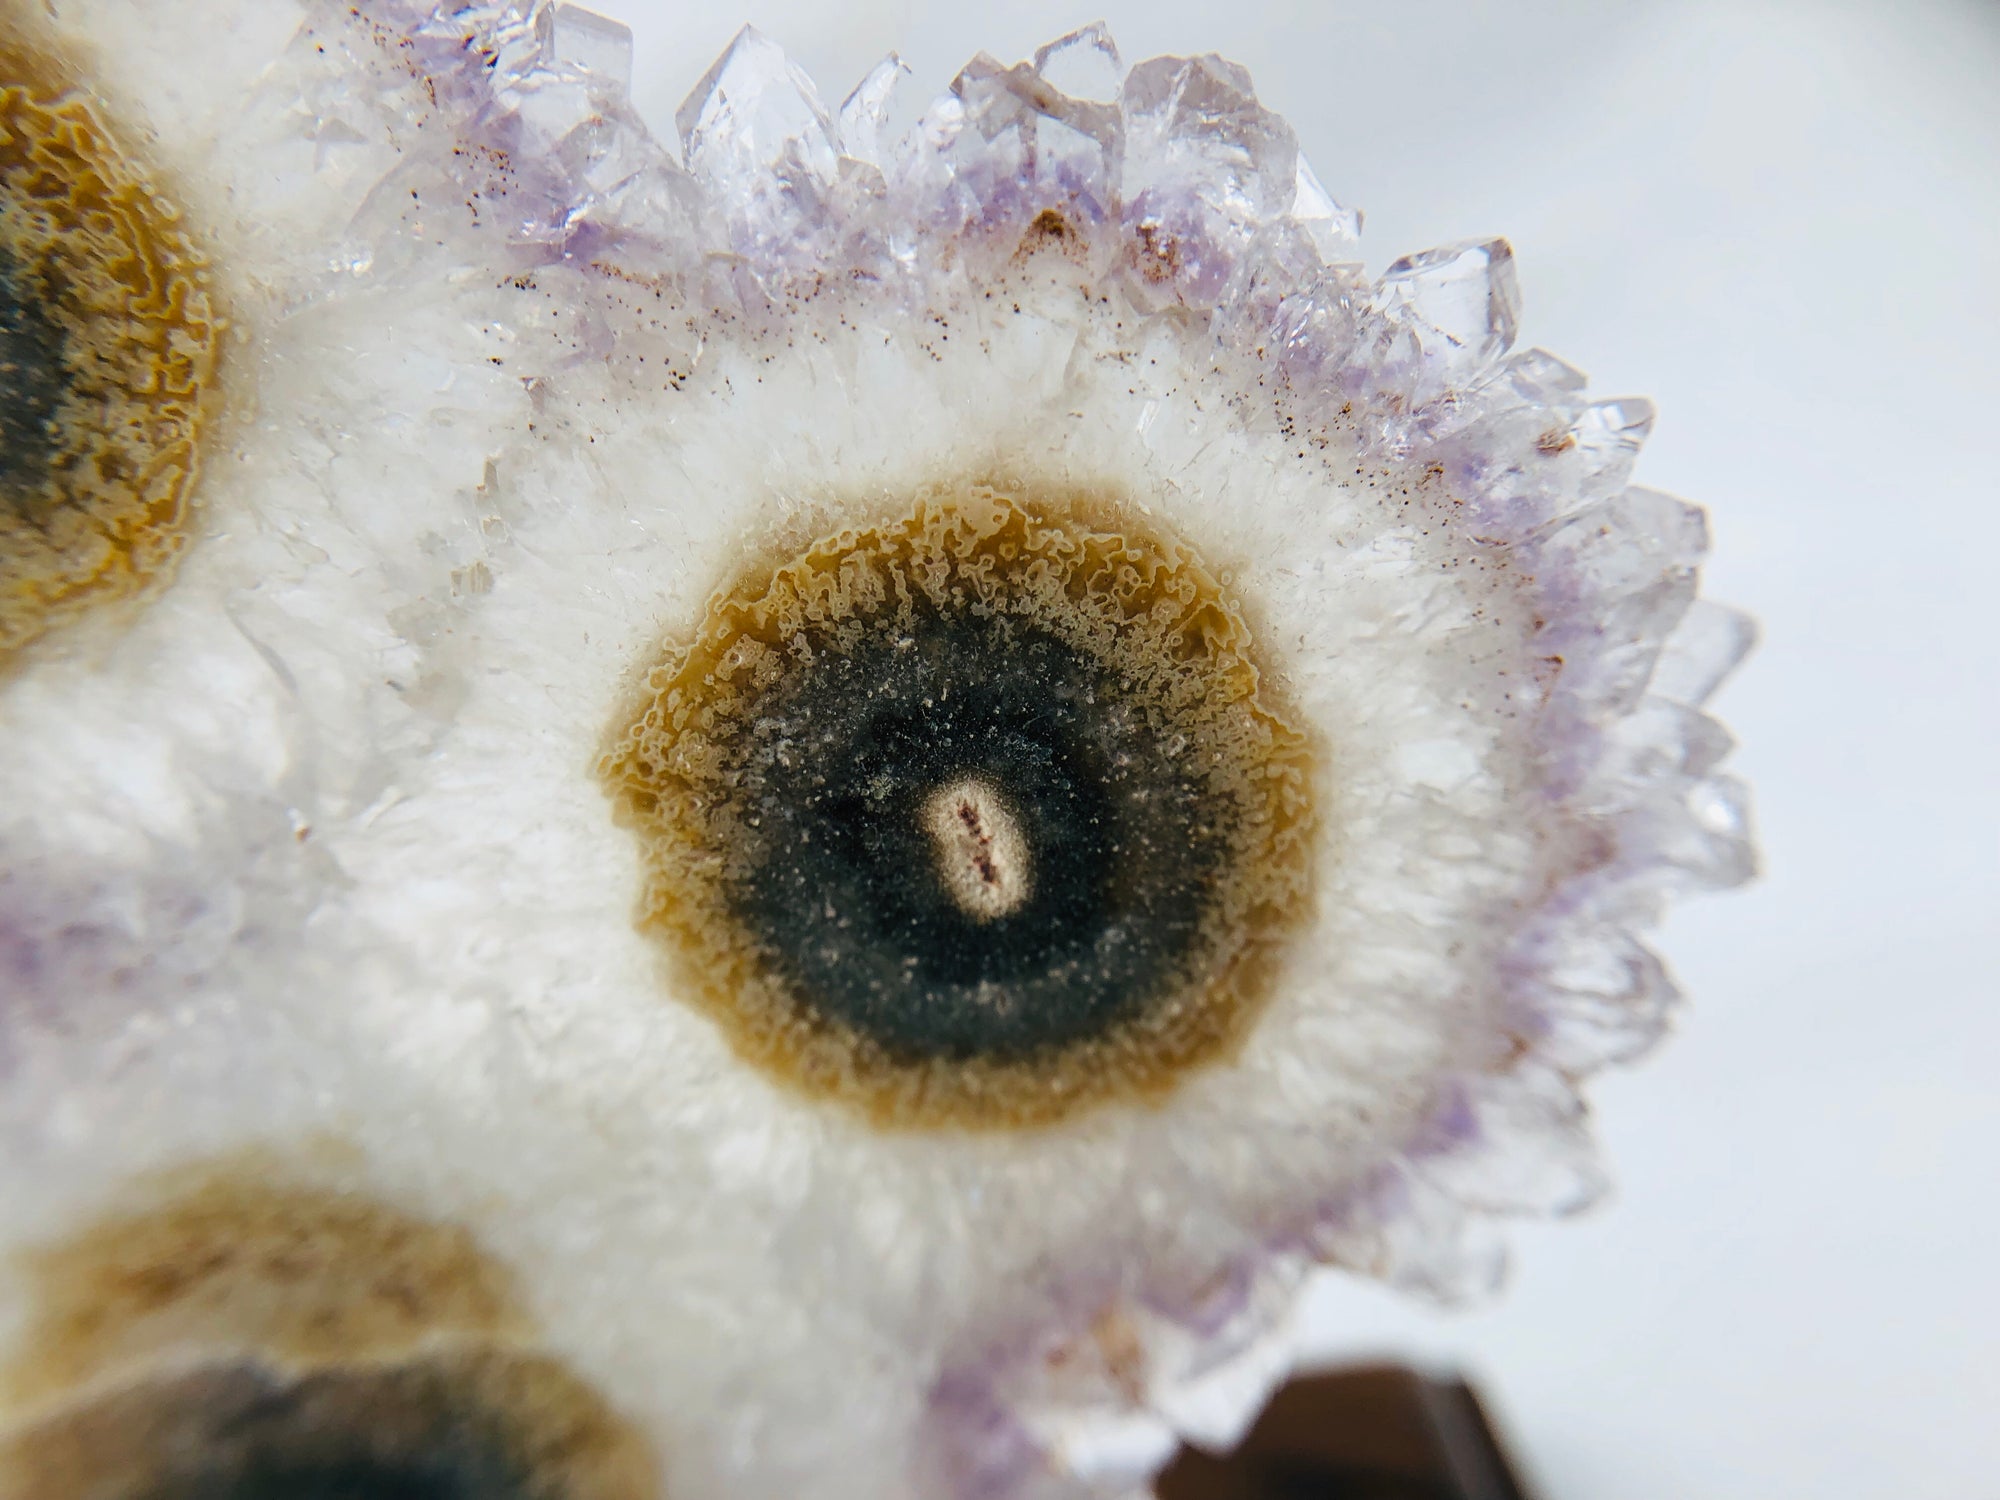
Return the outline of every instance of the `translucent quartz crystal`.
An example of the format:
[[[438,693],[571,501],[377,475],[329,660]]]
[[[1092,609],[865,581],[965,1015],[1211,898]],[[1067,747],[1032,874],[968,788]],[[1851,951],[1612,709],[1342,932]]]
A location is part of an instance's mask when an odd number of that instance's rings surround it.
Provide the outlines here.
[[[630,27],[574,4],[558,3],[537,13],[544,55],[599,82],[603,87],[625,93],[631,86],[633,42]]]
[[[1330,263],[1337,263],[1347,258],[1357,248],[1361,229],[1360,211],[1343,208],[1333,200],[1302,156],[1298,159],[1295,195],[1287,217],[1309,234],[1314,248],[1321,258]]]
[[[1049,87],[1073,100],[1111,105],[1119,100],[1125,68],[1117,46],[1101,21],[1068,34],[1038,49],[1033,58],[1034,71]]]
[[[1652,693],[1690,706],[1704,703],[1751,650],[1756,641],[1756,624],[1743,612],[1709,600],[1695,599],[1663,645],[1649,689]]]
[[[1122,98],[1128,136],[1120,182],[1124,228],[1139,241],[1144,277],[1190,305],[1206,305],[1220,295],[1240,255],[1265,221],[1285,213],[1298,196],[1297,142],[1288,125],[1256,104],[1248,76],[1241,68],[1212,56],[1192,59],[1157,58],[1137,65],[1127,77]]]
[[[1421,330],[1418,340],[1446,371],[1477,372],[1512,346],[1519,323],[1520,299],[1511,249],[1503,239],[1444,247],[1394,261],[1383,275],[1381,304],[1386,314],[1404,319]]]
[[[888,136],[889,112],[899,85],[909,77],[909,70],[899,57],[892,55],[876,65],[843,103],[839,115],[839,130],[842,150],[846,156],[880,171],[885,165],[885,154],[893,140]]]
[[[839,168],[830,119],[812,83],[770,39],[747,27],[695,88],[676,116],[687,168],[727,216],[745,251],[782,253],[787,241],[804,235],[803,223],[825,211]]]

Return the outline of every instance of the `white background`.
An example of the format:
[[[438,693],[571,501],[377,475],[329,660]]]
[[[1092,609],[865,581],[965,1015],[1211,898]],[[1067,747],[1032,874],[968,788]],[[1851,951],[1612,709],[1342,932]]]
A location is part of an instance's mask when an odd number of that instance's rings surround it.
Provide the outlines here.
[[[1513,1285],[1493,1309],[1449,1315],[1329,1276],[1309,1301],[1302,1340],[1316,1362],[1380,1352],[1471,1372],[1495,1404],[1547,1500],[2000,1497],[2000,1111],[1995,894],[2000,891],[2000,485],[2000,5],[1441,0],[1313,5],[1272,0],[1041,0],[979,8],[914,0],[745,0],[744,5],[594,0],[636,28],[639,104],[669,140],[675,107],[746,19],[783,42],[834,104],[881,54],[898,48],[929,94],[981,47],[1008,61],[1102,13],[1131,61],[1161,52],[1217,51],[1250,67],[1265,102],[1290,119],[1329,192],[1366,210],[1369,265],[1452,239],[1503,232],[1515,243],[1527,303],[1523,335],[1589,370],[1600,394],[1649,394],[1663,412],[1639,478],[1709,505],[1718,547],[1708,591],[1760,615],[1766,643],[1719,701],[1755,790],[1768,875],[1750,891],[1689,906],[1663,940],[1693,1003],[1677,1037],[1636,1071],[1603,1079],[1593,1092],[1621,1191],[1582,1222],[1521,1230]]]

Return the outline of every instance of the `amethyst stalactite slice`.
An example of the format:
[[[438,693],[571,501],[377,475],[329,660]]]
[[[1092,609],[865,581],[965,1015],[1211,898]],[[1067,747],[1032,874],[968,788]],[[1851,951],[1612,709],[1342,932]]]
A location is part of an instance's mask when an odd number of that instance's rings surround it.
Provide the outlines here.
[[[890,58],[834,109],[770,39],[744,31],[658,139],[632,107],[627,33],[571,4],[60,0],[47,23],[157,154],[229,311],[229,397],[184,497],[199,524],[149,604],[86,634],[51,630],[0,683],[0,1252],[59,1242],[205,1161],[253,1159],[285,1181],[337,1144],[336,1188],[462,1228],[520,1289],[522,1326],[638,1438],[677,1500],[802,1492],[873,1499],[1137,1494],[1183,1438],[1226,1448],[1286,1370],[1285,1317],[1320,1264],[1447,1299],[1495,1284],[1507,1216],[1574,1212],[1604,1190],[1582,1081],[1660,1036],[1677,995],[1646,937],[1672,895],[1741,882],[1755,863],[1727,736],[1701,705],[1751,643],[1746,620],[1696,594],[1709,536],[1700,510],[1632,483],[1652,412],[1516,339],[1526,325],[1512,250],[1490,236],[1362,268],[1358,229],[1240,67],[1213,56],[1126,62],[1098,27],[1011,64],[981,54],[926,103]],[[53,348],[25,304],[1,326],[31,426]],[[34,1286],[0,1273],[0,1328],[30,1328]]]

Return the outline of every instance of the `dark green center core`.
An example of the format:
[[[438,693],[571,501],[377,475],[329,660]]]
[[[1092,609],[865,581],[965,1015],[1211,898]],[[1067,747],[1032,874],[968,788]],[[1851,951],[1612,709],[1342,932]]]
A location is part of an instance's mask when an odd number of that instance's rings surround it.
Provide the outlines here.
[[[49,317],[38,289],[38,279],[26,273],[12,254],[0,246],[0,502],[32,522],[45,499],[46,483],[58,447],[57,418],[68,388],[65,355],[66,340],[59,325]]]
[[[235,1474],[197,1478],[188,1490],[176,1492],[190,1500],[498,1500],[493,1491],[473,1489],[468,1476],[437,1462],[390,1465],[369,1460],[329,1458],[312,1464],[269,1459]]]
[[[538,1486],[511,1451],[504,1422],[480,1404],[460,1398],[449,1383],[420,1368],[369,1375],[328,1372],[291,1383],[259,1370],[246,1368],[210,1379],[200,1411],[187,1414],[192,1426],[138,1500],[528,1500],[550,1492],[545,1482]]]
[[[1131,688],[1093,658],[1045,632],[1001,617],[920,610],[911,625],[880,619],[854,643],[795,664],[763,696],[739,740],[733,777],[743,838],[725,881],[730,904],[796,1000],[868,1037],[893,1058],[1012,1061],[1103,1035],[1177,989],[1206,958],[1206,919],[1228,855],[1230,802],[1218,798],[1172,736],[1155,729]],[[945,877],[924,809],[939,791],[972,780],[999,793],[1032,875],[1026,900],[997,917],[970,913]]]

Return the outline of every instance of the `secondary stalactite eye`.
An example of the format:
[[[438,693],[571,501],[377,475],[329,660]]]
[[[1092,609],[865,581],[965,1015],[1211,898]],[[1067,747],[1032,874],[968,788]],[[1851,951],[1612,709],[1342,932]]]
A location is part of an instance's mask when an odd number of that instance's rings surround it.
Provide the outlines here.
[[[107,1221],[31,1257],[39,1304],[22,1353],[0,1379],[0,1495],[50,1500],[618,1500],[653,1500],[658,1487],[648,1447],[577,1374],[536,1346],[509,1279],[459,1229],[410,1219],[368,1200],[222,1175],[161,1208]]]
[[[20,1492],[45,1500],[400,1500],[639,1500],[654,1493],[642,1467],[619,1448],[631,1441],[609,1424],[593,1393],[546,1356],[455,1352],[400,1364],[292,1376],[251,1363],[200,1369],[120,1391],[29,1431],[1,1459],[29,1481]]]
[[[215,369],[219,332],[200,254],[178,217],[120,145],[96,101],[52,57],[14,37],[0,19],[0,394],[0,663],[63,616],[95,602],[132,595],[158,578],[182,545],[207,395]]]
[[[1248,631],[1215,580],[1187,550],[1107,516],[1120,530],[1093,529],[1074,495],[1041,496],[970,483],[923,497],[903,519],[827,538],[716,595],[696,635],[649,675],[641,703],[601,765],[623,814],[642,836],[651,879],[643,915],[741,1052],[811,1092],[843,1097],[883,1123],[1001,1125],[1046,1121],[1115,1095],[1155,1096],[1235,1041],[1263,998],[1271,967],[1308,899],[1314,753],[1260,677]]]

